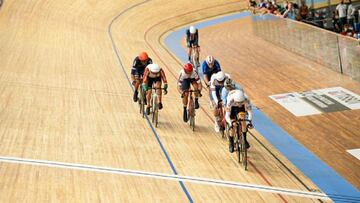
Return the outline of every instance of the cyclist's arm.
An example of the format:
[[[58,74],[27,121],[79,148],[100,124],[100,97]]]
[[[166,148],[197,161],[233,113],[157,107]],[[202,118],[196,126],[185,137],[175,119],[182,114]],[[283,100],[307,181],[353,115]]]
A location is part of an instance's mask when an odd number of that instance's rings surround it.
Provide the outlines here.
[[[216,88],[214,84],[215,82],[214,73],[213,76],[211,78],[210,85],[210,89],[212,97],[216,105],[218,104],[218,99],[216,93]]]
[[[147,84],[148,80],[149,70],[148,68],[145,68],[143,78],[143,84]]]
[[[230,125],[232,125],[231,118],[230,119],[231,108],[229,109],[230,108],[226,108],[225,118],[226,122]]]
[[[245,108],[248,114],[248,118],[247,119],[251,121],[252,121],[253,115],[252,108],[250,102],[246,102],[248,103],[245,103]]]
[[[182,73],[182,71],[180,71],[179,78],[178,77],[178,82],[177,89],[180,94],[184,93],[183,92],[181,88],[183,80]]]
[[[165,73],[162,68],[160,71],[160,75],[162,80],[164,84],[167,84],[167,81]]]
[[[195,37],[194,41],[194,45],[199,46],[198,43],[199,40],[198,29],[196,29]]]
[[[215,59],[214,64],[215,70],[217,70],[217,72],[221,71],[221,67],[219,62]]]
[[[222,88],[221,95],[222,102],[225,106],[227,103],[227,98],[228,92],[226,88]]]
[[[205,60],[202,65],[202,72],[204,77],[203,78],[205,83],[208,88],[209,86],[209,80],[211,79],[208,78],[207,71],[207,65]]]
[[[204,74],[204,81],[207,87],[211,86],[209,84],[209,79],[207,75],[208,74]]]
[[[186,43],[188,47],[190,46],[190,42],[189,35],[190,35],[189,30],[187,30],[186,35]]]

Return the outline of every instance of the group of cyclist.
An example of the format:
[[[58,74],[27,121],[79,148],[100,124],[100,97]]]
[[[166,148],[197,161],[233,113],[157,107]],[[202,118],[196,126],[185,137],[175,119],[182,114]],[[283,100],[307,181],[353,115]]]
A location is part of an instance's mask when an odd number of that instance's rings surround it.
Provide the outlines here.
[[[207,56],[201,67],[203,78],[203,82],[209,91],[210,101],[215,119],[214,126],[216,132],[219,132],[221,123],[227,123],[229,131],[229,152],[234,153],[234,122],[240,112],[244,112],[249,122],[242,121],[241,125],[246,147],[249,148],[250,146],[247,140],[247,129],[252,127],[252,112],[250,100],[242,87],[231,79],[229,74],[224,73],[221,69],[220,63],[212,56]],[[135,103],[138,99],[138,90],[140,86],[146,93],[146,114],[150,115],[150,105],[151,90],[155,86],[158,96],[159,111],[163,108],[162,99],[162,92],[161,87],[164,82],[164,93],[167,93],[168,86],[165,73],[163,69],[153,62],[146,52],[142,52],[134,60],[131,72],[131,80],[135,90],[133,97]],[[189,63],[184,64],[179,74],[177,89],[181,96],[183,104],[183,121],[188,122],[187,107],[189,95],[188,91],[192,87],[195,92],[195,109],[200,108],[198,98],[201,97],[201,92],[203,88],[201,80],[196,67]],[[195,51],[199,51],[199,40],[198,30],[193,26],[186,30],[186,39],[188,50],[189,62],[190,59],[192,48],[196,47]],[[223,112],[220,112],[220,107],[225,107]],[[222,117],[219,115],[225,115]]]
[[[151,106],[150,102],[151,96],[151,88],[155,87],[158,95],[158,101],[159,109],[163,109],[162,98],[162,89],[161,91],[162,81],[164,84],[164,93],[167,94],[167,90],[168,86],[166,77],[165,73],[158,64],[153,63],[151,59],[146,52],[141,52],[134,60],[133,65],[131,71],[131,76],[132,84],[135,90],[133,97],[134,102],[137,102],[138,98],[138,93],[140,85],[144,92],[145,92],[146,98],[145,102],[146,106],[146,114],[150,116],[150,110]]]

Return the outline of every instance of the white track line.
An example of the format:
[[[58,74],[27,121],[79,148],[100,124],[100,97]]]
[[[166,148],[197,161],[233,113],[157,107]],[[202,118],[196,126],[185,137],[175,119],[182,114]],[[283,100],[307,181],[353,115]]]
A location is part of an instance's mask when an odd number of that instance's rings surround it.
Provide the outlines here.
[[[135,170],[123,169],[106,167],[102,167],[89,165],[69,163],[51,161],[41,160],[27,159],[15,157],[4,157],[0,156],[0,162],[1,162],[32,165],[43,166],[58,168],[72,169],[77,170],[90,171],[104,173],[117,174],[133,176],[145,177],[149,178],[188,182],[194,183],[227,187],[250,190],[280,194],[296,196],[308,198],[320,199],[327,200],[331,200],[326,194],[317,192],[311,192],[291,189],[283,188],[252,184],[243,183],[213,179],[177,175],[143,171]]]

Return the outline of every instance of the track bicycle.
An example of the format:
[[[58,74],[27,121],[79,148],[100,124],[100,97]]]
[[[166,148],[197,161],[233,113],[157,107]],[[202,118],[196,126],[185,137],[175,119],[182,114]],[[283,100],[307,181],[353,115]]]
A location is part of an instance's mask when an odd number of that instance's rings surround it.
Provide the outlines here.
[[[232,126],[233,126],[235,131],[234,146],[236,152],[237,150],[238,163],[242,163],[242,166],[243,164],[245,170],[247,170],[248,158],[248,154],[247,149],[245,145],[245,139],[243,135],[241,130],[242,128],[242,122],[250,122],[251,124],[251,120],[245,119],[244,120],[246,113],[244,112],[239,112],[237,116],[236,117],[235,121],[232,122]],[[249,125],[246,125],[246,132],[248,132]]]
[[[190,63],[194,66],[197,73],[198,73],[198,67],[200,67],[200,64],[199,64],[197,59],[199,58],[199,53],[198,55],[197,49],[200,47],[198,46],[192,46],[191,49],[192,49],[191,52]]]
[[[189,93],[189,98],[187,106],[187,111],[188,119],[190,127],[194,132],[195,128],[195,101],[193,96],[193,92],[194,93],[198,92],[200,97],[202,96],[199,90],[187,90],[183,92],[182,98],[184,97],[184,93],[187,92]]]
[[[219,101],[218,109],[219,121],[216,122],[219,122],[220,132],[222,136],[222,138],[226,138],[226,122],[224,118],[225,117],[223,105],[222,101]]]
[[[152,122],[155,126],[156,128],[158,125],[158,117],[159,111],[158,98],[157,90],[164,90],[164,88],[160,88],[152,87],[151,100],[150,100],[152,116]],[[166,92],[163,94],[167,94],[167,92],[163,91]]]

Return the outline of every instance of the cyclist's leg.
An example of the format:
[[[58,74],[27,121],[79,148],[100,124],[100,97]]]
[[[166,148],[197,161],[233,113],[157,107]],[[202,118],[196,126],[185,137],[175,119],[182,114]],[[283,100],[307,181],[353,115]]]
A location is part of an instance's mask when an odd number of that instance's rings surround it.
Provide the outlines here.
[[[215,119],[214,122],[214,128],[216,132],[219,132],[220,130],[219,121],[220,123],[219,115],[219,111],[218,106],[215,105],[214,109],[213,107],[213,114]]]
[[[183,91],[189,90],[190,88],[190,81],[189,79],[185,79],[184,81],[183,79],[181,86],[181,90],[185,93],[183,93],[182,103],[183,101],[183,121],[186,122],[187,122],[188,118],[187,111],[187,106],[188,102],[189,92],[185,92]]]
[[[149,77],[148,80],[148,84],[146,85],[150,88],[146,91],[146,97],[147,103],[146,112],[148,116],[150,113],[150,108],[152,104],[151,103],[151,98],[152,88],[151,90],[154,81],[152,80],[154,79]]]
[[[244,140],[245,142],[246,148],[250,148],[250,145],[248,141],[247,140],[247,126],[246,121],[242,121],[241,124],[242,128],[241,129],[242,135],[244,136]],[[242,110],[240,111],[245,113],[241,115],[241,119],[245,119],[246,117],[245,108],[242,107],[241,109]]]
[[[200,46],[198,45],[196,45],[196,59],[198,64],[200,64],[199,59]]]
[[[201,91],[200,85],[194,80],[195,81],[191,81],[191,83],[195,91],[196,90]],[[195,92],[195,109],[198,109],[199,107],[198,98],[200,94],[199,92]]]
[[[217,131],[219,131],[219,126],[220,128],[219,123],[220,123],[219,110],[218,105],[216,105],[214,109],[214,113],[215,121],[214,123],[216,132]],[[221,87],[217,87],[215,88],[217,99],[218,97],[218,101],[219,103],[221,98],[220,93],[222,88]]]
[[[232,154],[234,151],[234,141],[235,131],[234,127],[237,127],[235,126],[231,126],[230,130],[229,131],[229,150]],[[231,123],[233,123],[233,120],[234,122],[239,111],[239,108],[235,107],[232,107],[231,110],[230,115]]]
[[[157,79],[156,82],[154,85],[156,88],[160,88],[156,90],[157,92],[158,97],[158,101],[157,101],[159,105],[159,109],[162,109],[163,108],[162,101],[162,90],[160,89],[162,84],[161,77],[159,82]]]
[[[134,86],[134,90],[133,101],[136,102],[137,102],[138,98],[138,86],[139,88],[138,74],[136,70],[137,69],[132,68],[131,71],[131,77],[132,85]]]
[[[192,47],[192,42],[190,42],[187,47],[188,47],[188,61],[191,61]]]

